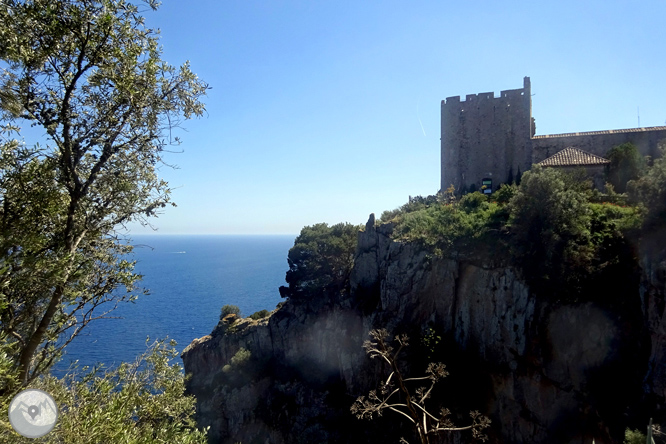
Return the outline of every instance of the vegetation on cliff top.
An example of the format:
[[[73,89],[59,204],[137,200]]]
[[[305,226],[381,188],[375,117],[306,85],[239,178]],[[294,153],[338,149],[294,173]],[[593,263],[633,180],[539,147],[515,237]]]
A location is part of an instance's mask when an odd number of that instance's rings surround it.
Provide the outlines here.
[[[296,300],[305,300],[324,292],[330,295],[343,290],[348,283],[351,270],[353,266],[358,233],[361,226],[347,223],[341,223],[331,226],[325,223],[304,227],[294,243],[288,254],[289,269],[285,279],[288,285],[279,287],[280,296]]]
[[[666,148],[661,146],[662,156],[647,167],[639,168],[636,161],[629,162],[629,166],[616,170],[615,177],[624,177],[627,193],[618,195],[611,184],[604,193],[594,189],[580,172],[566,173],[558,169],[534,167],[523,175],[521,185],[502,185],[495,193],[488,195],[477,192],[464,195],[457,202],[452,196],[452,191],[434,196],[412,198],[399,209],[382,214],[381,221],[394,223],[393,239],[416,242],[434,250],[435,254],[466,258],[489,257],[478,253],[493,248],[493,259],[520,266],[530,284],[541,293],[566,293],[574,299],[585,292],[585,282],[598,282],[623,262],[627,265],[633,262],[630,242],[648,231],[663,228],[666,214]],[[633,150],[623,147],[631,159]],[[616,163],[625,162],[618,153]]]
[[[655,159],[649,167],[635,159],[635,146],[623,145],[610,151],[615,162],[608,175],[628,193],[617,193],[611,183],[604,192],[596,191],[581,170],[570,173],[561,170],[536,166],[523,174],[520,185],[504,184],[491,195],[473,191],[456,200],[453,188],[437,195],[411,197],[403,207],[382,213],[380,222],[391,222],[393,226],[392,236],[394,240],[418,243],[433,251],[436,255],[470,259],[486,258],[518,266],[531,286],[541,294],[566,294],[568,298],[578,299],[591,285],[598,284],[622,265],[626,266],[633,260],[630,242],[647,230],[663,225],[666,218],[666,156]],[[334,293],[346,287],[353,262],[358,227],[350,224],[318,224],[303,229],[289,253],[289,268],[286,279],[289,286],[280,288],[281,296],[297,300],[309,299],[323,292]],[[661,147],[662,153],[666,153],[666,147]]]

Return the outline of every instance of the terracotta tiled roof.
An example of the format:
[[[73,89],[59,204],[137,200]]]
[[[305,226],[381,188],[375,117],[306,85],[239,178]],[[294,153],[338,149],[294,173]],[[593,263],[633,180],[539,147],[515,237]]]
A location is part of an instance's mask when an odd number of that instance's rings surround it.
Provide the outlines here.
[[[585,151],[572,147],[568,147],[554,155],[538,163],[539,165],[546,166],[584,166],[601,165],[610,164],[609,160]]]

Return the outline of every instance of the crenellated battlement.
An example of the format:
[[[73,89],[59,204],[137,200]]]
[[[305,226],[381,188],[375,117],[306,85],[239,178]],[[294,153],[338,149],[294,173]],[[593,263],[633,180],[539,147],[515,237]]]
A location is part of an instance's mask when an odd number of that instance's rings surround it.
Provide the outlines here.
[[[460,96],[455,96],[449,97],[442,101],[442,105],[454,105],[462,103],[480,102],[490,100],[496,100],[500,101],[509,98],[518,98],[524,96],[525,92],[523,88],[519,89],[501,91],[499,96],[496,96],[494,92],[490,92],[474,94],[469,94],[465,96],[465,100],[461,100]]]
[[[463,101],[460,96],[448,97],[442,104],[442,188],[448,188],[452,183],[457,190],[467,189],[472,183],[479,189],[483,178],[491,178],[495,181],[505,181],[510,172],[525,171],[531,158],[528,151],[531,126],[531,103],[529,78],[525,78],[523,89],[502,90],[497,96],[493,91],[466,95]]]
[[[460,96],[449,97],[441,101],[441,144],[442,162],[441,187],[446,190],[452,184],[458,192],[467,191],[491,180],[493,189],[530,169],[533,163],[537,163],[570,146],[602,157],[614,146],[628,142],[635,144],[642,155],[659,156],[658,144],[666,138],[666,126],[646,128],[633,128],[535,136],[536,127],[531,114],[531,85],[529,77],[525,77],[523,88],[501,91],[498,96],[491,92],[466,95],[463,101]]]
[[[524,82],[524,88],[505,90],[500,91],[498,96],[493,92],[487,92],[475,94],[468,94],[465,96],[465,100],[461,100],[461,96],[454,96],[448,97],[444,100],[442,100],[442,105],[456,105],[461,103],[482,102],[482,101],[495,100],[502,101],[506,99],[514,99],[523,98],[530,95],[530,90],[531,86],[529,77],[525,77]]]

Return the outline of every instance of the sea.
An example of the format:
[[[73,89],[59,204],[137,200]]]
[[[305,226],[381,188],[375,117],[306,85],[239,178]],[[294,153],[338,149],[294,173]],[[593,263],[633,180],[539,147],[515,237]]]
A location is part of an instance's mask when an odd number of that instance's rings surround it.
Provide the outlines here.
[[[209,334],[218,323],[223,304],[237,305],[244,317],[262,309],[271,310],[282,300],[278,291],[279,285],[285,285],[285,274],[288,269],[287,255],[294,242],[296,235],[133,235],[130,243],[135,246],[133,256],[136,261],[135,271],[143,276],[140,286],[149,290],[149,295],[139,297],[134,303],[120,303],[116,309],[107,316],[112,318],[93,321],[67,347],[64,357],[53,369],[53,374],[60,376],[67,372],[73,362],[77,360],[80,367],[102,365],[108,369],[124,361],[133,361],[146,350],[146,342],[167,338],[176,340],[179,353],[195,339]]]

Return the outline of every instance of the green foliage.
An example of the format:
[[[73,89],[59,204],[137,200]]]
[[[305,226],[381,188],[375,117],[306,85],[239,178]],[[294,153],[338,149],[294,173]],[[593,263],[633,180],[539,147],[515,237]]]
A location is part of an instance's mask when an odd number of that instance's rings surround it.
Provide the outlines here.
[[[221,312],[221,318],[223,318],[228,315],[230,314],[234,314],[240,317],[241,313],[239,306],[227,304],[222,307]]]
[[[388,222],[403,214],[409,213],[421,210],[430,206],[436,204],[442,200],[443,195],[431,195],[424,197],[419,195],[414,197],[410,196],[408,202],[400,207],[393,210],[388,210],[383,212],[380,218],[380,222]]]
[[[251,357],[251,352],[245,348],[241,347],[233,356],[230,361],[232,366],[239,367],[247,363]]]
[[[395,208],[397,209],[383,211],[378,221],[379,224],[392,221],[394,219],[402,213],[401,208]]]
[[[19,379],[24,385],[46,371],[63,349],[89,322],[106,314],[99,306],[114,307],[117,302],[133,300],[138,275],[133,273],[134,264],[122,257],[132,250],[117,233],[127,222],[144,222],[171,202],[169,185],[156,174],[166,145],[179,142],[170,136],[182,119],[203,115],[204,106],[200,101],[208,86],[192,73],[187,62],[178,69],[162,61],[157,32],[146,27],[136,5],[121,0],[110,2],[94,0],[5,0],[0,8],[0,113],[2,132],[0,143],[0,330],[16,346],[10,349],[10,359],[19,369]],[[48,140],[47,146],[27,145],[9,136],[21,122],[40,128]],[[154,10],[158,5],[152,0],[146,2]],[[124,294],[113,291],[123,287],[128,291]]]
[[[394,230],[394,238],[406,241],[415,241],[425,245],[435,247],[439,250],[450,250],[454,247],[459,248],[475,243],[484,237],[494,226],[500,211],[498,204],[490,201],[482,194],[477,192],[465,195],[459,203],[441,203],[427,207],[421,210],[403,214]]]
[[[614,203],[605,202],[603,203],[589,203],[589,207],[591,211],[591,225],[590,229],[593,244],[600,245],[608,241],[608,238],[612,237],[619,238],[624,233],[640,228],[643,221],[644,210],[640,207],[624,206],[614,204]]]
[[[308,299],[323,293],[333,293],[341,291],[346,287],[351,269],[353,265],[358,233],[362,225],[354,225],[347,223],[340,223],[329,227],[326,222],[304,227],[294,243],[288,254],[289,269],[286,274],[286,281],[289,287],[281,286],[279,290],[282,297],[298,300]]]
[[[500,188],[492,195],[492,199],[496,201],[498,204],[503,205],[509,203],[518,190],[518,186],[514,184],[501,184]]]
[[[612,184],[615,190],[620,193],[626,192],[627,183],[631,180],[637,179],[641,174],[645,167],[645,159],[640,154],[636,146],[632,143],[625,143],[614,147],[608,152],[606,156],[611,162],[608,169],[608,182]]]
[[[639,227],[642,219],[642,212],[639,208],[619,206],[608,202],[592,203],[589,198],[599,195],[590,189],[578,178],[554,169],[543,169],[535,166],[532,170],[525,173],[521,185],[509,205],[511,210],[510,225],[512,249],[529,282],[545,293],[558,293],[574,299],[581,294],[582,284],[595,274],[603,271],[605,267],[619,263],[624,242],[624,233]]]
[[[197,430],[194,418],[194,398],[185,395],[184,377],[180,365],[170,363],[178,355],[173,341],[167,345],[164,341],[159,341],[133,363],[123,363],[119,367],[106,371],[96,368],[89,370],[85,367],[82,373],[68,375],[62,379],[46,376],[33,380],[30,387],[45,390],[53,396],[59,408],[58,422],[53,431],[39,441],[45,443],[58,443],[81,444],[94,442],[150,444],[160,442],[191,444],[207,442],[206,432]],[[21,437],[13,431],[7,421],[7,415],[3,415],[0,425],[0,441],[8,443],[26,443],[34,441]],[[2,408],[5,412],[12,397],[4,397]]]
[[[614,192],[611,184],[605,194],[592,189],[587,177],[577,171],[572,174],[555,169],[544,169],[536,166],[521,177],[521,185],[503,185],[490,197],[479,192],[466,194],[457,202],[437,202],[402,213],[394,219],[393,237],[397,240],[418,242],[433,249],[435,253],[448,253],[460,257],[481,249],[500,247],[494,251],[510,251],[517,265],[522,268],[530,284],[548,292],[569,293],[571,297],[577,297],[582,290],[581,283],[592,274],[601,272],[607,267],[618,264],[625,249],[625,234],[639,228],[645,212],[639,207],[625,205],[622,196]],[[662,164],[655,161],[658,172]],[[662,177],[666,179],[666,166]]]
[[[432,359],[435,353],[437,348],[442,340],[442,336],[438,334],[432,327],[428,327],[424,334],[423,333],[422,342],[428,353],[427,359]]]
[[[463,196],[459,202],[459,208],[468,213],[475,212],[485,205],[484,204],[488,202],[488,197],[484,194],[478,191],[469,193]]]
[[[623,444],[645,444],[647,439],[646,435],[637,430],[631,430],[627,428],[625,431],[625,438]]]
[[[252,356],[250,351],[242,347],[234,354],[234,355],[230,360],[230,362],[222,367],[223,373],[228,374],[233,370],[237,370],[233,374],[229,375],[232,379],[229,382],[233,381],[235,377],[239,376],[237,371],[245,368]]]
[[[659,158],[654,159],[653,163],[640,178],[629,182],[627,186],[628,195],[631,203],[642,205],[647,209],[646,222],[647,226],[663,226],[666,222],[666,145],[662,144],[659,148],[661,155]]]
[[[270,314],[270,312],[268,310],[264,309],[259,311],[258,311],[249,316],[250,319],[257,320],[265,318],[269,316]]]
[[[586,194],[579,189],[566,174],[555,169],[534,167],[523,175],[520,188],[510,203],[511,211],[510,221],[514,250],[527,277],[550,282],[576,281],[577,277],[569,272],[574,268],[584,267],[593,259],[594,251],[591,247],[591,212]]]

